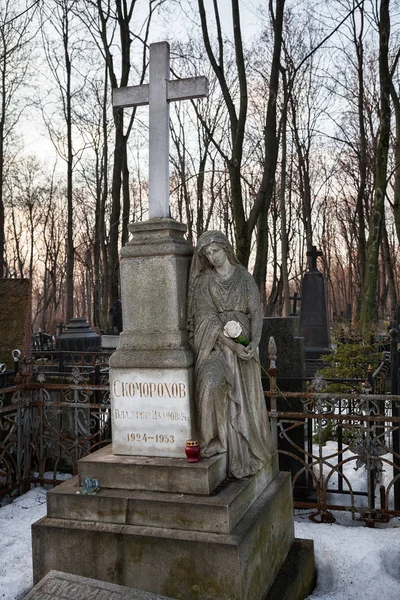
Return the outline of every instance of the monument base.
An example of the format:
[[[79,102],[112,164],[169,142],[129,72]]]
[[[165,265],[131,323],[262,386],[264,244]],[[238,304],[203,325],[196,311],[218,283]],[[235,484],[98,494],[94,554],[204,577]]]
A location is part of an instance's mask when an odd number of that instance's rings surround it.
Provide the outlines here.
[[[190,465],[183,459],[118,457],[103,449],[79,462],[79,477],[99,476],[101,491],[93,496],[82,495],[78,476],[47,493],[48,516],[32,525],[34,581],[37,582],[51,570],[58,570],[151,592],[180,600],[262,600],[271,589],[294,542],[293,512],[290,479],[289,474],[277,472],[277,455],[256,475],[239,480],[225,480],[225,455]],[[121,487],[112,489],[102,485],[101,471],[107,486],[107,469],[112,470]],[[171,480],[162,476],[163,467],[175,473]],[[158,481],[155,491],[148,491],[151,481]],[[199,479],[203,482],[193,494],[194,482]],[[184,490],[185,478],[189,494]],[[312,591],[308,588],[302,598]],[[131,466],[131,477],[126,476]]]

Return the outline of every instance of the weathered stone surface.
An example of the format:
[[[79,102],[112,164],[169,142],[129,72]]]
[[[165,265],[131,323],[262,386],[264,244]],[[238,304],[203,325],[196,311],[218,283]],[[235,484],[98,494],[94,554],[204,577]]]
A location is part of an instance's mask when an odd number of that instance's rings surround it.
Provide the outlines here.
[[[65,571],[150,591],[178,599],[196,600],[260,600],[266,595],[287,555],[294,539],[290,477],[280,472],[254,503],[230,534],[219,534],[130,525],[120,525],[50,518],[46,517],[32,526],[34,577],[36,583],[51,569],[61,569]]]
[[[191,369],[112,369],[110,376],[110,385],[112,408],[113,438],[112,448],[114,454],[123,455],[176,457],[181,458],[185,456],[185,448],[187,439],[195,439],[194,424],[194,411],[191,404],[193,373]]]
[[[94,496],[81,495],[77,476],[49,491],[47,495],[47,515],[52,518],[100,522],[104,523],[125,524],[153,527],[220,533],[230,533],[278,472],[276,454],[271,461],[253,477],[244,478],[240,480],[227,480],[215,495],[205,496],[139,491],[104,489]]]
[[[79,478],[82,485],[84,477],[90,477],[98,479],[101,487],[106,488],[132,490],[140,490],[207,495],[211,494],[226,478],[226,454],[220,455],[207,459],[203,459],[197,463],[188,463],[186,459],[152,457],[118,456],[112,453],[111,444],[100,450],[81,459],[78,464]]]
[[[317,576],[314,557],[314,545],[313,540],[296,538],[288,555],[266,599],[267,600],[302,600],[310,595],[315,586]]]
[[[29,593],[24,600],[117,600],[168,600],[166,597],[139,590],[132,589],[118,585],[93,579],[56,571],[50,571]]]
[[[110,358],[110,375],[113,439],[113,452],[117,454],[145,456],[184,457],[185,440],[196,438],[193,403],[193,354],[188,345],[186,322],[186,306],[188,274],[193,247],[183,238],[187,226],[170,219],[152,219],[144,223],[135,223],[130,226],[132,238],[121,252],[121,292],[124,329],[120,336],[120,342],[117,350]],[[144,419],[123,419],[120,415],[144,414],[144,408],[151,415]],[[156,419],[157,415],[168,415],[178,413],[179,419],[174,421],[168,418]],[[174,395],[173,385],[178,391]]]
[[[110,359],[110,366],[117,368],[181,368],[190,367],[193,363],[193,355],[188,346],[186,324],[186,305],[188,274],[193,247],[183,238],[187,226],[170,219],[155,219],[142,223],[136,223],[129,225],[133,237],[121,251],[121,293],[124,329],[120,336],[120,345]]]
[[[0,362],[6,365],[7,369],[13,370],[14,366],[12,355],[13,349],[20,349],[22,356],[29,356],[31,348],[31,293],[32,285],[31,280],[25,279],[0,279]]]

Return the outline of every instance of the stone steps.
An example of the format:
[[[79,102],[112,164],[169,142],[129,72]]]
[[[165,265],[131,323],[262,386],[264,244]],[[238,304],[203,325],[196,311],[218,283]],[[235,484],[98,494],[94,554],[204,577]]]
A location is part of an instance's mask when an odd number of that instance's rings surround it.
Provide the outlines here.
[[[50,518],[153,527],[220,533],[230,533],[274,477],[275,471],[270,464],[253,476],[238,480],[228,480],[218,488],[218,493],[210,496],[164,492],[102,488],[100,479],[100,491],[95,495],[82,495],[78,476],[49,491],[47,497],[47,514]],[[79,462],[80,471],[83,463]]]

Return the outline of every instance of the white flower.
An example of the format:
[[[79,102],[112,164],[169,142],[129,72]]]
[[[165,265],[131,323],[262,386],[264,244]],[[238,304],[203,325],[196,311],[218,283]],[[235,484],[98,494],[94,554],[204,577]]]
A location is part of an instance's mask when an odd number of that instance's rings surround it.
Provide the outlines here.
[[[239,322],[233,321],[228,321],[224,327],[223,331],[225,336],[234,339],[240,336],[242,332],[242,328]]]

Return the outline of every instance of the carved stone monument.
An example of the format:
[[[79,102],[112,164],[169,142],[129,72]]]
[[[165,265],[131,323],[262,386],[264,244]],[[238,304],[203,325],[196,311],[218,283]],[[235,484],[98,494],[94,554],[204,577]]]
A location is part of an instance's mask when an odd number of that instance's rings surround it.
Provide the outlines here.
[[[132,237],[121,253],[121,295],[124,326],[118,349],[110,359],[110,374],[113,444],[79,460],[79,475],[50,491],[47,497],[47,516],[32,527],[34,577],[35,583],[53,569],[102,580],[183,600],[262,600],[272,587],[289,553],[301,548],[294,538],[290,475],[278,472],[277,453],[272,447],[249,472],[254,475],[227,480],[228,466],[227,451],[206,454],[196,463],[187,463],[184,444],[196,434],[193,385],[193,353],[188,342],[186,298],[189,269],[193,249],[184,238],[186,227],[169,218],[168,189],[168,101],[206,95],[205,78],[169,81],[169,48],[167,42],[150,46],[150,85],[116,91],[115,106],[127,106],[150,103],[150,221],[130,225]],[[297,563],[303,566],[292,579],[296,593],[289,598],[298,600],[310,594],[315,576],[312,542],[306,542]],[[100,491],[93,496],[82,494],[82,486],[86,478],[98,479]],[[282,598],[281,592],[277,592],[270,600]]]
[[[112,407],[113,453],[121,455],[179,457],[184,456],[186,441],[192,438],[192,425],[191,402],[193,371],[193,355],[188,345],[186,329],[186,302],[188,274],[193,248],[184,238],[185,226],[168,218],[159,218],[143,223],[130,224],[131,239],[121,252],[121,276],[124,331],[120,334],[119,347],[110,360],[110,382]]]
[[[323,274],[317,267],[317,258],[322,256],[322,252],[317,250],[315,246],[311,246],[307,253],[309,260],[308,270],[304,275],[301,288],[300,329],[300,335],[304,338],[305,342],[306,360],[308,364],[307,371],[309,375],[314,373],[317,368],[319,368],[319,363],[314,363],[319,359],[321,355],[331,352],[329,321],[327,302],[326,282]]]
[[[188,272],[193,249],[184,238],[186,226],[169,218],[169,102],[202,97],[208,95],[208,83],[205,77],[170,80],[169,47],[166,42],[151,44],[149,84],[114,90],[114,107],[149,105],[149,222],[130,224],[131,240],[122,250],[120,263],[124,330],[121,334],[119,348],[110,361],[111,370],[110,377],[112,403],[113,453],[140,456],[183,457],[186,439],[192,438],[191,398],[193,373],[193,355],[188,346],[186,330],[186,304]]]

